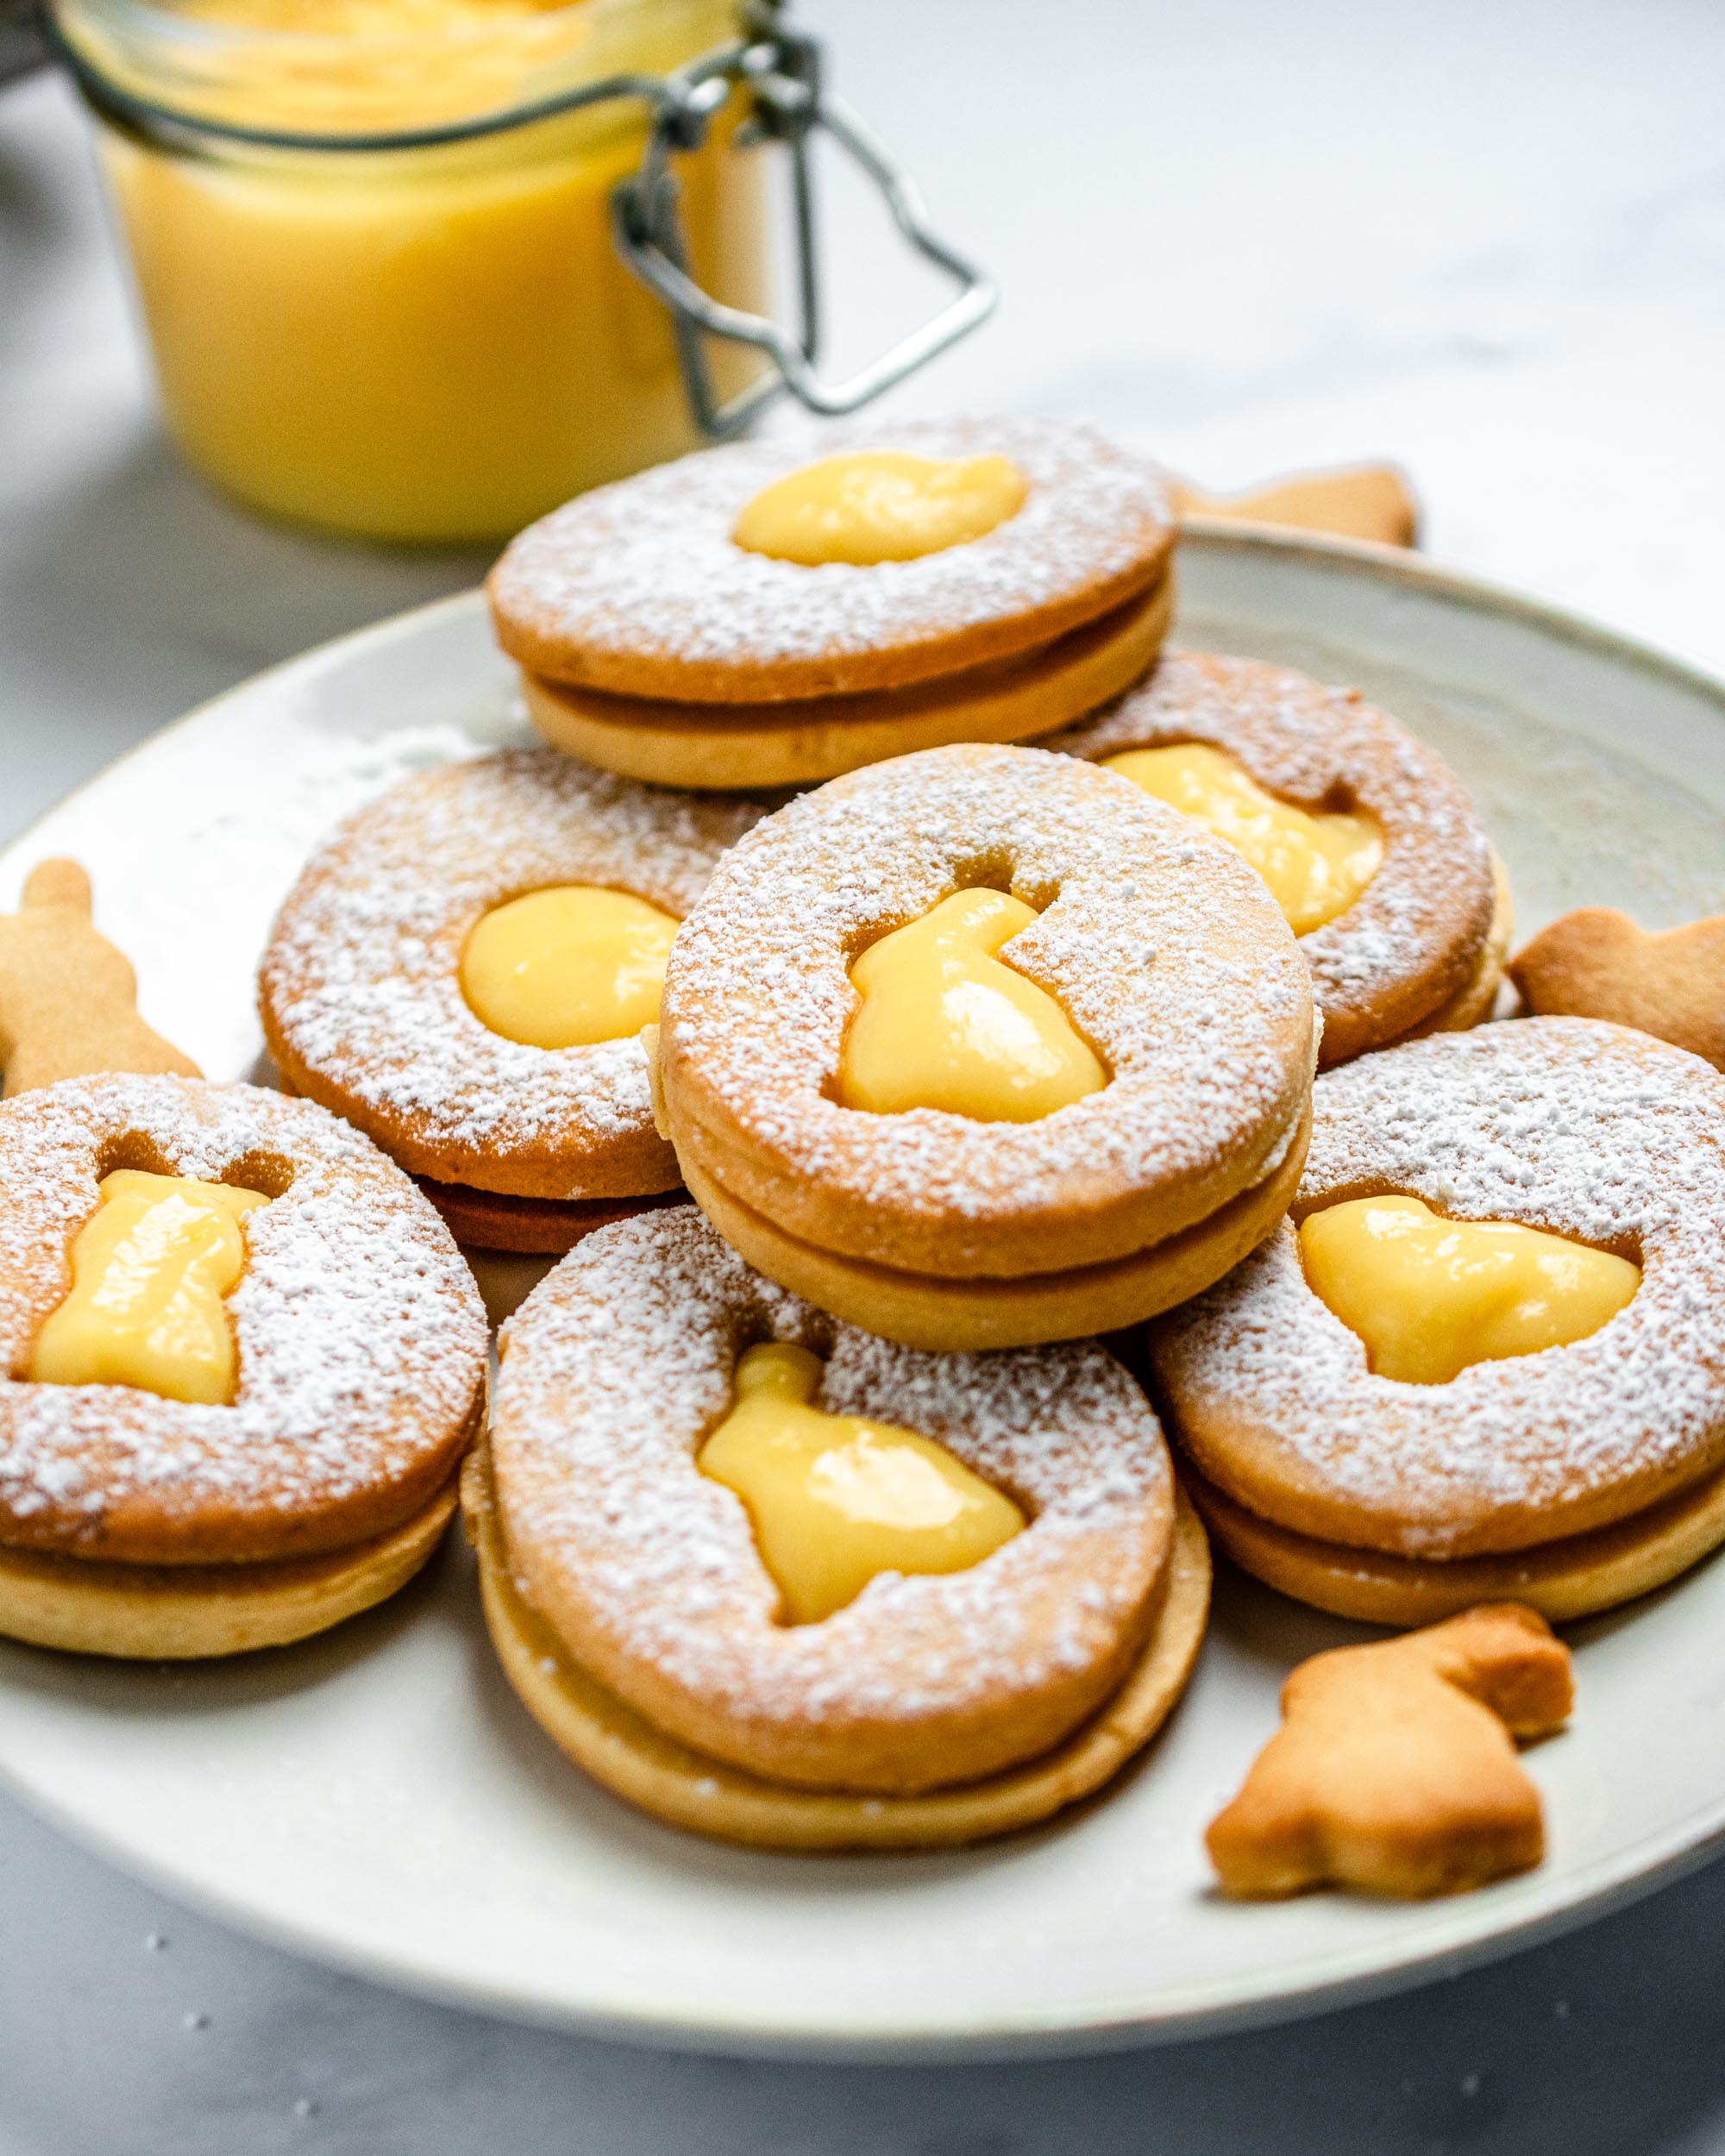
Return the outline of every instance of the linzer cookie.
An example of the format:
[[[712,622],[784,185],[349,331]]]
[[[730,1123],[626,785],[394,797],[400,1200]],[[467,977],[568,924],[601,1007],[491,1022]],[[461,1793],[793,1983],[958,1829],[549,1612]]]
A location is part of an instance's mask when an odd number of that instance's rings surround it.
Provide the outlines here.
[[[1289,1594],[1341,1614],[1396,1624],[1427,1622],[1486,1599],[1515,1598],[1559,1620],[1608,1607],[1663,1584],[1725,1539],[1725,1081],[1697,1057],[1628,1030],[1580,1018],[1529,1018],[1402,1046],[1322,1075],[1314,1089],[1312,1148],[1290,1219],[1233,1275],[1152,1329],[1151,1358],[1170,1429],[1195,1469],[1188,1482],[1221,1545],[1245,1567]]]
[[[151,1659],[229,1653],[301,1639],[394,1593],[430,1555],[451,1513],[457,1467],[483,1413],[487,1334],[476,1289],[445,1227],[411,1182],[364,1138],[313,1105],[252,1087],[157,1076],[97,1075],[26,1093],[0,1106],[0,1633],[59,1648]]]
[[[1228,839],[1268,881],[1301,943],[1324,1025],[1320,1058],[1325,1066],[1429,1031],[1467,1029],[1491,1013],[1514,918],[1508,884],[1465,792],[1438,756],[1355,691],[1330,689],[1287,668],[1195,652],[1165,655],[1145,684],[1100,718],[1043,744],[1106,764]]]
[[[1183,1688],[1204,1629],[1209,1575],[1202,1531],[1177,1494],[1154,1413],[1126,1373],[1095,1342],[982,1357],[922,1355],[837,1323],[752,1271],[690,1206],[618,1225],[591,1238],[536,1288],[506,1326],[488,1459],[476,1455],[464,1485],[490,1628],[507,1674],[530,1711],[574,1761],[621,1796],[674,1824],[729,1839],[786,1848],[905,1847],[967,1841],[1034,1822],[1099,1787],[1151,1738]]]
[[[720,1231],[759,1270],[854,1324],[925,1349],[1019,1345],[1115,1329],[1173,1305],[1218,1277],[1272,1229],[1292,1194],[1303,1156],[1316,1033],[1308,968],[1268,892],[1233,849],[1115,775],[1029,749],[974,745],[926,751],[837,780],[769,816],[726,858],[677,938],[667,972],[657,1056],[664,1115],[689,1190]]]
[[[908,423],[831,433],[814,453],[775,442],[716,448],[584,495],[518,537],[493,572],[488,589],[499,642],[521,664],[529,711],[547,740],[590,762],[656,783],[744,788],[809,783],[904,752],[955,742],[1021,740],[1096,709],[1141,677],[1158,649],[1170,611],[1174,519],[1155,468],[1080,427],[1005,418]]]
[[[266,1038],[285,1083],[356,1124],[415,1175],[462,1239],[486,1247],[560,1253],[589,1229],[651,1202],[679,1184],[674,1154],[654,1129],[641,1031],[656,1018],[664,962],[679,920],[698,898],[716,861],[761,812],[754,805],[641,787],[545,750],[513,751],[418,773],[350,818],[310,861],[279,913],[260,970],[260,1005]]]

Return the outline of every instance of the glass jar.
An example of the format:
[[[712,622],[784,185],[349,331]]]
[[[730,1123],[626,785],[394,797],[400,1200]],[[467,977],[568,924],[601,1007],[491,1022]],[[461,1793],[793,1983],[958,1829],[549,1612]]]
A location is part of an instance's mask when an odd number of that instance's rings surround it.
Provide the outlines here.
[[[628,91],[571,108],[570,96],[613,78],[659,78],[737,34],[734,0],[53,0],[53,25],[100,116],[102,160],[125,237],[170,426],[188,458],[222,488],[267,513],[356,535],[413,542],[495,542],[580,490],[698,446],[670,315],[619,260],[611,229],[611,193],[641,160],[649,108]],[[677,173],[688,273],[720,301],[758,314],[767,296],[767,211],[758,161],[733,149],[736,121],[722,116]],[[762,367],[760,354],[734,344],[714,354],[717,388],[733,395]]]

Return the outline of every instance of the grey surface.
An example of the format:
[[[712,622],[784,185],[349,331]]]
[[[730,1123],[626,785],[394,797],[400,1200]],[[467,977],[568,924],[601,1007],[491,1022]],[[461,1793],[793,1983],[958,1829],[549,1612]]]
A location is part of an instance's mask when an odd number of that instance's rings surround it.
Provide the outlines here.
[[[1725,374],[1725,179],[1716,122],[1725,11],[1695,2],[1280,7],[1258,0],[1184,10],[1031,0],[810,0],[841,45],[845,86],[925,174],[937,209],[1007,279],[1002,320],[904,401],[1075,411],[1156,442],[1175,464],[1221,486],[1284,464],[1395,452],[1416,472],[1439,554],[1598,612],[1716,665],[1725,662],[1716,507],[1725,485],[1716,385]],[[844,2071],[668,2059],[484,2021],[329,1975],[172,1908],[0,1801],[0,2156],[243,2156],[278,2149],[700,2156],[1039,2156],[1044,2152],[1609,2152],[1626,2156],[1725,2148],[1725,1868],[1492,1970],[1316,2022],[1137,2056],[1040,2067]],[[29,82],[0,97],[0,834],[199,698],[313,641],[471,580],[480,563],[330,546],[258,526],[199,491],[160,438],[71,105],[56,84]],[[859,213],[839,204],[839,243],[852,293],[842,327],[893,300]]]

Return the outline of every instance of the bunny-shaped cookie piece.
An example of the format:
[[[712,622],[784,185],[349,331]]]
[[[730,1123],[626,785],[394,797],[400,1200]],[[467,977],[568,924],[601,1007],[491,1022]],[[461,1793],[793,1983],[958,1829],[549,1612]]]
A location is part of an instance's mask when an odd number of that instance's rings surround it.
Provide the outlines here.
[[[1563,915],[1534,937],[1507,969],[1533,1013],[1590,1017],[1632,1027],[1690,1050],[1725,1070],[1725,916],[1714,916],[1662,931],[1643,931],[1630,917],[1613,908],[1590,907]]]
[[[1517,1760],[1515,1740],[1550,1735],[1566,1720],[1573,1698],[1570,1654],[1536,1612],[1516,1603],[1481,1605],[1443,1623],[1377,1643],[1324,1652],[1297,1666],[1282,1689],[1283,1727],[1258,1757],[1239,1793],[1210,1825],[1206,1841],[1224,1893],[1240,1898],[1281,1897],[1327,1883],[1409,1899],[1465,1890],[1539,1863],[1545,1847],[1540,1795]]]
[[[198,1077],[198,1067],[141,1020],[135,1007],[136,978],[132,964],[92,925],[90,878],[78,862],[56,858],[39,863],[26,881],[19,912],[0,917],[0,1062],[7,1097],[66,1078],[97,1072],[166,1073]]]

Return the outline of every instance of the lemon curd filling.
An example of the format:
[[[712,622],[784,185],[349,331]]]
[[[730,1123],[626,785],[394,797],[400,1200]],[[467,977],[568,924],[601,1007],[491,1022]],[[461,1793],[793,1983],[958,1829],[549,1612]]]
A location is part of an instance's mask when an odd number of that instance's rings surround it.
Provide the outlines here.
[[[883,1114],[921,1107],[942,1109],[982,1121],[1032,1121],[1104,1087],[1108,1073],[1051,994],[1004,963],[995,954],[1038,917],[1023,900],[990,888],[955,893],[916,921],[887,935],[862,952],[850,972],[861,1001],[844,1038],[837,1077],[839,1100],[844,1106]]]
[[[633,894],[591,886],[574,885],[543,888],[507,902],[482,917],[467,937],[460,964],[461,986],[469,1006],[486,1028],[511,1041],[547,1049],[574,1047],[631,1037],[658,1018],[666,962],[680,924],[675,918]]]
[[[1305,935],[1341,913],[1358,899],[1382,863],[1384,845],[1373,819],[1354,812],[1311,812],[1278,799],[1258,785],[1231,755],[1207,743],[1183,743],[1126,751],[1106,760],[1105,765],[1194,819],[1233,846],[1264,881],[1295,935]]]
[[[224,1299],[238,1285],[246,1261],[244,1222],[269,1199],[254,1189],[135,1170],[117,1170],[99,1184],[101,1204],[72,1244],[72,1290],[45,1322],[34,1344],[25,1376],[34,1382],[66,1384],[125,1384],[187,1403],[221,1405],[232,1401],[237,1383],[237,1354]]]
[[[981,537],[1015,515],[1026,497],[1026,481],[1014,464],[998,454],[949,461],[892,451],[867,451],[829,457],[800,468],[768,486],[746,504],[733,530],[734,542],[743,549],[809,567],[833,563],[862,566],[917,559]]]
[[[967,1570],[1020,1532],[1026,1523],[1018,1506],[963,1465],[944,1447],[917,1432],[862,1418],[830,1414],[812,1405],[824,1366],[811,1351],[789,1344],[768,1343],[748,1348],[737,1366],[735,1405],[703,1445],[696,1464],[740,1497],[750,1516],[762,1562],[781,1594],[785,1618],[794,1624],[817,1623],[852,1601],[870,1579],[883,1572],[937,1574]]]
[[[1576,1342],[1596,1332],[1631,1300],[1641,1281],[1640,1267],[1624,1258],[1515,1223],[1451,1221],[1409,1195],[1347,1200],[1308,1215],[1297,1232],[1308,1282],[1335,1315],[1365,1342],[1371,1369],[1380,1376],[1414,1383],[1442,1384],[1474,1363],[1512,1357]]]

